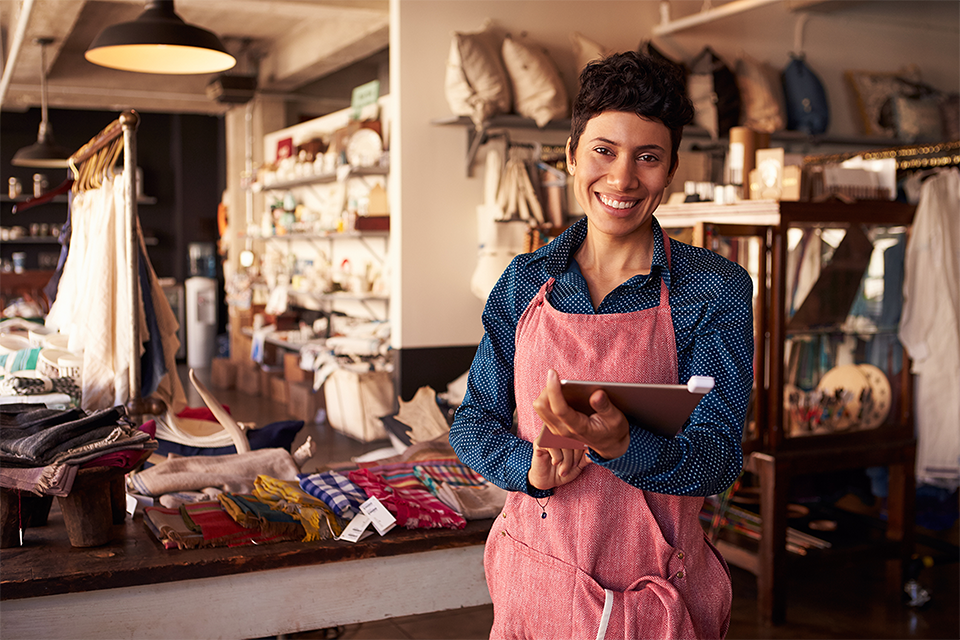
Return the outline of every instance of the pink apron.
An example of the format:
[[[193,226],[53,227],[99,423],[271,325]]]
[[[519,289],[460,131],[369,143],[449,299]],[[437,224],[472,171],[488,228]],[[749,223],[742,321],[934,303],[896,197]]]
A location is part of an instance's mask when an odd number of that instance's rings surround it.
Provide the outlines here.
[[[589,464],[575,481],[556,489],[548,503],[517,491],[510,494],[487,539],[484,567],[495,610],[491,638],[533,638],[544,640],[611,638],[723,638],[729,625],[732,597],[729,570],[719,553],[707,541],[698,519],[702,497],[679,497],[638,490],[598,465]],[[533,442],[543,425],[531,404],[544,386],[547,368],[556,368],[561,378],[654,383],[678,383],[678,363],[667,288],[662,279],[660,307],[628,313],[588,315],[558,313],[547,301],[553,278],[542,287],[519,320],[516,340],[515,381],[520,437]],[[670,261],[669,238],[664,234],[668,265]],[[540,505],[546,504],[546,519]]]

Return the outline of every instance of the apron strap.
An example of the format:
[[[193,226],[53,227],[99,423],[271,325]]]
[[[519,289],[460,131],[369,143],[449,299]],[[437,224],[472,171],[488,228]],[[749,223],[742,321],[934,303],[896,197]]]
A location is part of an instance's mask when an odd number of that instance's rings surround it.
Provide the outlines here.
[[[604,640],[609,622],[611,616],[614,598],[614,592],[609,589],[605,589],[605,597],[603,610],[596,638],[596,640]]]
[[[666,231],[661,227],[664,245],[667,261],[667,269],[669,270],[671,266],[671,246],[670,239]],[[661,276],[660,305],[663,306],[669,306],[669,294],[668,289],[663,278]]]

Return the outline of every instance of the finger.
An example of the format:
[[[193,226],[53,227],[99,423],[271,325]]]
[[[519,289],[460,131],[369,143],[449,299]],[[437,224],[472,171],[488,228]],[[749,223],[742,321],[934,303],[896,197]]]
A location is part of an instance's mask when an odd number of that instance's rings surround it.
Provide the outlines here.
[[[560,477],[567,477],[576,466],[576,459],[575,452],[571,450],[563,450],[564,455],[563,456],[561,462],[558,467],[558,473]]]
[[[546,383],[544,389],[544,394],[549,406],[549,410],[555,415],[562,416],[572,410],[563,395],[562,387],[560,383],[560,377],[555,369],[548,369]]]

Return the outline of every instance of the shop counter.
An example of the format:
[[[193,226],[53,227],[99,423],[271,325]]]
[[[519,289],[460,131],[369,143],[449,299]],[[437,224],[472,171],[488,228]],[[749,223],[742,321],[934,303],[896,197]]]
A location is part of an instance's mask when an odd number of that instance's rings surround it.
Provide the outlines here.
[[[138,515],[115,527],[113,541],[100,547],[71,547],[60,511],[55,504],[45,526],[24,530],[24,546],[0,550],[0,638],[29,638],[257,638],[491,603],[483,572],[483,545],[493,520],[469,521],[465,529],[394,529],[382,538],[375,534],[359,542],[285,542],[266,545],[188,550],[165,550]]]

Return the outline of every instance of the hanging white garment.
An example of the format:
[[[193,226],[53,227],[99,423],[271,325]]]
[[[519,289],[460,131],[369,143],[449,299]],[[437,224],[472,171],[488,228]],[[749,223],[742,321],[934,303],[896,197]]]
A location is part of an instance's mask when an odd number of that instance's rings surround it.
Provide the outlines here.
[[[58,287],[57,297],[45,321],[47,326],[63,330],[71,336],[71,349],[83,350],[81,407],[90,411],[125,404],[130,397],[129,376],[132,355],[129,348],[132,323],[131,303],[126,294],[129,276],[127,261],[128,246],[125,227],[126,211],[124,177],[106,177],[99,188],[79,193],[74,197],[71,212],[71,236],[68,255]],[[155,394],[177,412],[186,405],[186,398],[176,371],[175,353],[179,344],[176,339],[177,322],[149,262],[146,269],[152,286],[141,295],[151,295],[162,342],[167,371],[175,374],[165,376]],[[142,300],[138,303],[137,316],[140,329],[141,343],[149,337]],[[141,240],[141,254],[146,254]]]
[[[960,483],[960,170],[954,168],[929,178],[923,186],[906,252],[904,279],[904,304],[898,336],[912,359],[912,372],[916,374],[915,413],[918,442],[917,475],[919,481],[955,489]]]

